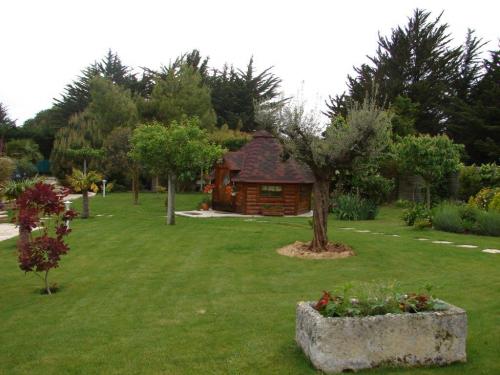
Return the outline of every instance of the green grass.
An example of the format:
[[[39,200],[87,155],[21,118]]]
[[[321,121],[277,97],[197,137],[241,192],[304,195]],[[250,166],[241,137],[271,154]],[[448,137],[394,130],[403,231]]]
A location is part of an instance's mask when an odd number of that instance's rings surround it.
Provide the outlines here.
[[[383,208],[376,221],[344,222],[329,220],[330,239],[349,243],[358,256],[336,260],[308,260],[287,258],[276,254],[275,249],[295,241],[310,239],[311,231],[306,218],[266,218],[248,222],[241,219],[213,219],[177,218],[177,226],[164,225],[163,196],[143,193],[140,206],[132,206],[130,194],[116,194],[104,198],[96,197],[91,200],[92,215],[104,215],[72,223],[74,231],[69,237],[71,249],[59,268],[50,273],[50,279],[61,287],[61,291],[51,297],[40,295],[41,281],[33,274],[24,275],[17,266],[14,239],[0,243],[0,374],[317,374],[294,343],[296,301],[318,299],[322,291],[349,281],[399,281],[409,290],[432,282],[436,296],[468,310],[469,330],[467,345],[468,363],[439,368],[372,370],[369,374],[500,374],[500,256],[482,253],[477,249],[463,249],[414,240],[419,237],[499,248],[499,238],[455,234],[428,230],[422,232],[403,226],[398,208]],[[201,197],[187,194],[177,196],[177,209],[193,209]],[[345,226],[400,235],[393,237],[338,229]]]

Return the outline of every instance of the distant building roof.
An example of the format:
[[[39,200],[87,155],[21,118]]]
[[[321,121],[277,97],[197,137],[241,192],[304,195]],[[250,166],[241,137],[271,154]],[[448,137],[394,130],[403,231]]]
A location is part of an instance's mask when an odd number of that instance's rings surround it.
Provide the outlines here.
[[[282,155],[283,150],[279,141],[267,131],[258,131],[253,135],[253,139],[239,150],[226,153],[224,157],[224,162],[231,171],[238,171],[237,175],[231,179],[236,182],[273,183],[314,183],[314,178],[309,168],[299,163],[293,159],[283,160]]]

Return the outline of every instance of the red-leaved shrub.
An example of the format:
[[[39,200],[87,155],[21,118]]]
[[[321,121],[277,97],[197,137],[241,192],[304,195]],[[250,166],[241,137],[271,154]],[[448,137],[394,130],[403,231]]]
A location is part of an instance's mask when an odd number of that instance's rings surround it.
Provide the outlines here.
[[[39,182],[32,187],[26,190],[16,199],[16,222],[20,229],[21,236],[18,246],[18,257],[20,268],[26,272],[44,272],[45,289],[48,295],[52,293],[48,283],[48,273],[50,269],[58,267],[61,256],[67,253],[69,248],[62,238],[71,232],[66,223],[78,214],[72,210],[65,210],[64,198],[69,193],[65,190],[59,191],[52,185]],[[33,236],[33,230],[39,227],[41,231],[39,236]],[[53,225],[51,232],[45,222]],[[46,218],[44,222],[41,217]]]

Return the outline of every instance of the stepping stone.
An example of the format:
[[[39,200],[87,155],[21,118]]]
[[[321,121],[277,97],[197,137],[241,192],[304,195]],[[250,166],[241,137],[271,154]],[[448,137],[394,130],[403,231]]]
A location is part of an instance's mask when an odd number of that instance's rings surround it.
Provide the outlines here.
[[[377,232],[372,232],[372,234],[377,235],[382,235],[385,233]]]
[[[423,241],[427,241],[430,239],[426,238],[418,238],[416,240]]]
[[[473,245],[456,245],[456,247],[463,248],[476,248],[479,246]]]
[[[447,241],[432,241],[432,243],[437,244],[453,244],[453,242]]]
[[[372,231],[369,230],[356,230],[356,232],[361,233],[367,233]]]
[[[496,249],[485,249],[483,250],[482,251],[482,252],[494,254],[500,254],[500,250]]]
[[[103,214],[100,214],[96,215],[96,217],[100,217],[105,216]]]
[[[356,228],[346,227],[342,227],[339,229],[346,230],[353,230]]]
[[[396,234],[393,234],[389,236],[397,237],[401,237],[401,236]]]
[[[254,222],[257,220],[253,219],[246,219],[243,221],[248,222]]]

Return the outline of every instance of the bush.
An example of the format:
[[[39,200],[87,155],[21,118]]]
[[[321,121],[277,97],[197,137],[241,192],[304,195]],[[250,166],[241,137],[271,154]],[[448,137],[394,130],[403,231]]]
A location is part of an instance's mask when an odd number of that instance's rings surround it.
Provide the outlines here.
[[[467,166],[462,166],[459,175],[459,198],[467,202],[468,198],[477,194],[482,188],[487,187],[493,188],[500,186],[500,167],[494,163],[483,164],[479,167],[475,165]]]
[[[458,233],[462,233],[466,232],[466,228],[464,225],[460,212],[460,206],[445,203],[435,208],[432,217],[432,221],[434,228],[445,231],[450,232]]]
[[[496,192],[494,196],[491,200],[488,206],[488,210],[491,211],[500,213],[500,192]]]
[[[496,236],[500,236],[500,213],[496,212],[486,212],[480,211],[476,218],[476,223],[473,228],[473,232],[477,234],[484,235]]]
[[[333,212],[336,217],[341,220],[374,220],[378,212],[378,208],[376,204],[368,199],[364,199],[354,194],[345,194],[340,196],[334,200],[333,207]]]
[[[425,221],[425,220],[429,221],[431,216],[429,210],[423,204],[410,202],[410,206],[404,210],[402,219],[403,219],[407,226],[413,226],[416,221]]]
[[[30,161],[26,159],[19,159],[15,161],[16,164],[16,168],[14,172],[14,179],[18,179],[16,180],[23,179],[32,178],[38,174],[38,169],[37,169],[35,164],[34,164]]]
[[[359,191],[362,196],[369,200],[378,204],[387,201],[389,196],[391,192],[394,188],[394,180],[386,178],[381,175],[377,173],[372,174],[368,174],[363,176],[355,176],[353,179],[353,183],[352,187],[357,190],[354,191]]]
[[[449,203],[444,203],[434,209],[432,219],[432,223],[435,229],[457,233],[472,233],[480,235],[500,236],[500,213],[493,211],[484,211],[469,205],[457,205]]]
[[[493,189],[489,188],[483,188],[474,196],[470,198],[468,203],[470,206],[478,208],[484,210],[488,209],[491,202],[496,194],[500,194],[500,188]]]

